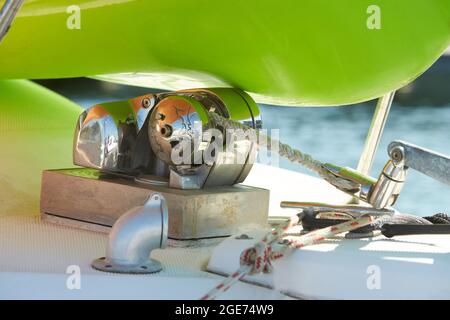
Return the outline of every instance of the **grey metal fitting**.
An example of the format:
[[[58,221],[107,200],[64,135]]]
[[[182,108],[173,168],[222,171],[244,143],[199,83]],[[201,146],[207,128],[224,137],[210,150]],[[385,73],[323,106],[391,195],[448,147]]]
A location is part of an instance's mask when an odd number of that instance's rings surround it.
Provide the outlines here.
[[[95,260],[91,263],[93,268],[101,271],[117,273],[128,273],[141,274],[158,272],[162,270],[162,265],[157,261],[150,258],[152,250],[165,247],[168,235],[168,210],[165,198],[160,193],[153,193],[143,206],[134,208],[130,210],[118,219],[114,225],[110,234],[107,249],[106,256]]]

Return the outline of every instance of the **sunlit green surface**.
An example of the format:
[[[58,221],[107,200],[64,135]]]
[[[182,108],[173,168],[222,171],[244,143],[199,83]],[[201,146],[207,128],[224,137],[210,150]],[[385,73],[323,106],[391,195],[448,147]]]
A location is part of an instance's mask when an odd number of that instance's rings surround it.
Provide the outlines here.
[[[0,215],[27,214],[39,214],[39,194],[41,173],[43,169],[72,167],[72,147],[73,133],[77,118],[81,111],[80,107],[66,99],[50,91],[30,82],[24,80],[8,81],[2,80],[0,84],[0,203]]]
[[[167,74],[194,77],[199,84],[210,85],[214,77],[227,84],[261,95],[258,100],[287,104],[332,105],[356,102],[373,98],[404,85],[426,70],[450,43],[450,0],[282,0],[230,0],[224,1],[190,0],[115,0],[77,1],[81,8],[81,30],[71,30],[66,27],[68,5],[75,4],[70,0],[27,1],[16,22],[0,47],[0,78],[53,78],[123,72],[153,72],[164,73],[166,82],[176,88],[183,89],[183,84]],[[381,8],[381,30],[370,30],[366,27],[367,9],[373,3]],[[153,86],[150,78],[148,85]]]

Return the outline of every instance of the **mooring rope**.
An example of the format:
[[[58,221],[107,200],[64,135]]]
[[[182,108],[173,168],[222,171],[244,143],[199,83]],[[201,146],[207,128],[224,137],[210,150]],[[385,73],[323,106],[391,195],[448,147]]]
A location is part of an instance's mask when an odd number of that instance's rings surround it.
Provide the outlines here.
[[[250,248],[243,251],[240,257],[240,267],[223,281],[201,298],[201,300],[213,300],[228,290],[241,279],[247,275],[263,272],[267,273],[272,271],[272,261],[283,257],[289,248],[299,249],[309,245],[315,244],[339,234],[357,229],[366,226],[372,222],[373,218],[369,216],[364,216],[357,219],[353,219],[343,223],[310,232],[304,235],[290,238],[285,241],[281,241],[292,228],[299,223],[300,218],[296,215],[282,223],[276,228],[266,234],[263,239]],[[275,247],[277,243],[281,245]]]
[[[239,282],[244,276],[261,272],[268,273],[272,271],[272,261],[281,258],[289,248],[302,248],[305,246],[317,243],[341,233],[351,231],[365,226],[373,222],[373,218],[369,216],[363,216],[357,219],[353,219],[343,223],[310,232],[304,235],[287,239],[283,243],[282,238],[287,236],[291,228],[300,222],[300,217],[296,215],[287,220],[265,235],[262,240],[257,243],[252,247],[243,251],[240,257],[240,267],[222,282],[211,290],[200,299],[205,300],[211,300],[216,298],[221,294],[225,292],[233,285]],[[227,119],[211,111],[209,115],[210,124],[225,130],[240,130],[246,132],[251,131],[259,141],[266,141],[265,145],[258,144],[259,148],[266,148],[270,151],[277,151],[279,155],[294,163],[297,163],[318,174],[327,181],[340,189],[349,190],[354,190],[360,187],[358,184],[352,181],[342,178],[336,176],[324,168],[324,164],[318,160],[314,159],[312,156],[270,137],[270,136],[234,120]],[[278,145],[278,150],[274,150],[274,145]]]
[[[359,188],[358,184],[354,182],[334,175],[324,168],[324,163],[314,158],[310,155],[292,147],[275,139],[273,139],[268,135],[266,135],[259,130],[256,130],[239,122],[225,118],[213,112],[209,112],[210,122],[211,123],[226,130],[234,130],[251,131],[255,134],[259,141],[267,141],[266,145],[257,144],[259,148],[266,148],[270,151],[273,151],[273,146],[278,145],[278,154],[283,157],[294,163],[296,163],[316,173],[325,180],[339,189],[344,190],[354,190]]]
[[[243,251],[240,257],[240,267],[228,277],[200,299],[207,300],[215,299],[221,294],[225,292],[233,285],[247,275],[256,274],[261,272],[268,273],[272,271],[272,261],[283,257],[288,248],[301,248],[305,246],[315,244],[342,233],[357,230],[364,232],[380,229],[386,222],[408,223],[416,224],[450,224],[450,216],[441,213],[430,217],[421,218],[407,215],[398,215],[394,216],[388,215],[379,217],[375,220],[369,214],[341,223],[337,220],[327,221],[333,225],[316,226],[321,228],[300,236],[290,236],[292,227],[300,223],[299,215],[290,218],[265,235],[263,239],[250,248]],[[313,158],[312,156],[270,137],[259,130],[254,129],[239,122],[224,118],[213,112],[209,112],[210,124],[226,130],[241,130],[245,132],[251,131],[260,141],[267,141],[266,145],[258,144],[258,148],[266,148],[270,151],[276,151],[281,156],[293,162],[301,165],[318,174],[324,179],[339,189],[351,192],[360,188],[358,183],[335,175],[325,168],[325,164]],[[274,145],[278,145],[278,150],[274,149]]]

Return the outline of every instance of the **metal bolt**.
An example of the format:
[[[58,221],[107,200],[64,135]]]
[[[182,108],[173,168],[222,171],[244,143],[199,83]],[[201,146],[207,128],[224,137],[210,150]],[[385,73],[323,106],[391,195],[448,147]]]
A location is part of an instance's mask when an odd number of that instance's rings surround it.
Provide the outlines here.
[[[172,135],[173,131],[173,130],[172,126],[171,126],[167,124],[165,126],[160,129],[160,133],[165,137],[168,138]]]
[[[141,103],[143,108],[149,108],[153,106],[154,104],[154,98],[144,98]]]
[[[391,155],[390,155],[395,164],[397,164],[404,160],[404,151],[403,147],[399,146],[393,149],[392,148]]]

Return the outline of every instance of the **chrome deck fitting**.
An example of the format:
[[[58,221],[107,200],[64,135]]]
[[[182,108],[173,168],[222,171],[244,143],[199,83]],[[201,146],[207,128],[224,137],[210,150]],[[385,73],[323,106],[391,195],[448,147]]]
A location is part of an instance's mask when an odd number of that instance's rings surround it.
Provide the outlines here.
[[[151,252],[155,249],[164,248],[168,237],[168,211],[165,198],[161,194],[153,193],[143,207],[137,207],[129,211],[117,220],[113,227],[109,237],[106,256],[92,261],[92,267],[97,270],[106,272],[140,274],[155,273],[161,271],[163,267],[160,262],[150,258]]]

